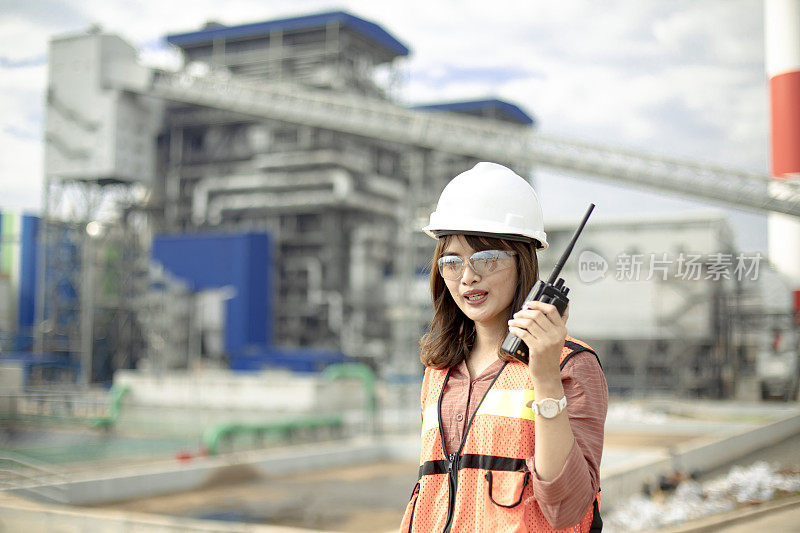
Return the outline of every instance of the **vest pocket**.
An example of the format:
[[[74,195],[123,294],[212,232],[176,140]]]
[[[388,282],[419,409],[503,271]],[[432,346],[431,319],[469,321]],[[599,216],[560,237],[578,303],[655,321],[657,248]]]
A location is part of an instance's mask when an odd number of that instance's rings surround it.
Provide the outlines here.
[[[505,508],[513,508],[520,504],[523,498],[525,489],[530,480],[530,472],[503,472],[497,471],[494,474],[490,471],[484,476],[488,484],[488,494],[489,498],[495,505]],[[496,483],[497,487],[493,487]]]
[[[410,499],[408,503],[404,514],[403,521],[400,528],[400,532],[411,532],[413,524],[413,517],[420,489],[420,484],[418,481],[415,486]]]

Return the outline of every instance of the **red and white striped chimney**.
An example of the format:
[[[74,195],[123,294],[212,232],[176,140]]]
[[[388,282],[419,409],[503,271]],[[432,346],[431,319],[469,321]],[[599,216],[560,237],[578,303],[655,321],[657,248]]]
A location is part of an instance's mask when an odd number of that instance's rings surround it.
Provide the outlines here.
[[[766,69],[769,82],[771,113],[771,154],[772,174],[777,185],[779,181],[790,179],[800,179],[800,0],[764,0],[765,57]],[[800,222],[798,218],[771,212],[768,223],[769,253],[771,261],[779,271],[788,276],[793,284],[796,310],[800,310]]]

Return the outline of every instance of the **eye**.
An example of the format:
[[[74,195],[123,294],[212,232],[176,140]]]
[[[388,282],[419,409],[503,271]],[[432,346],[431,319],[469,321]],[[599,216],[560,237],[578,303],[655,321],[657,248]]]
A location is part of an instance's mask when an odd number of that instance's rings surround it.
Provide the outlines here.
[[[487,250],[489,251],[483,251],[477,252],[473,254],[472,258],[477,261],[478,260],[483,261],[488,263],[496,261],[500,256],[500,251]]]
[[[491,255],[484,258],[483,261],[484,265],[484,269],[489,272],[496,270],[497,266],[498,256],[494,255]]]
[[[505,268],[509,266],[505,260],[509,257],[509,254],[503,251],[497,250],[486,250],[475,253],[471,258],[471,263],[485,273],[490,273]]]
[[[441,269],[445,271],[458,271],[462,263],[461,257],[456,256],[444,256],[439,259],[439,264]]]

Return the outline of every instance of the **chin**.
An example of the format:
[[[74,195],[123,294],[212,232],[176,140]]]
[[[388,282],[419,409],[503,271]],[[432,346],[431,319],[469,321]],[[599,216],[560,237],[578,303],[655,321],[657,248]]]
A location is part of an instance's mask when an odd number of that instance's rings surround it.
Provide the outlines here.
[[[469,319],[476,323],[492,322],[496,320],[498,313],[487,313],[469,309],[463,312]]]

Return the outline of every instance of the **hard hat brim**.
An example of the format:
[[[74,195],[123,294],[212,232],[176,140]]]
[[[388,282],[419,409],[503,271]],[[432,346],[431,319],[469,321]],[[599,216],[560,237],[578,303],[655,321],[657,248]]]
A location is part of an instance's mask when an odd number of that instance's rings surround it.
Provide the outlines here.
[[[467,235],[492,238],[529,243],[534,243],[536,250],[544,250],[548,247],[547,243],[535,238],[516,234],[506,234],[465,230],[431,230],[426,227],[422,230],[427,234],[434,238],[438,238],[449,235]]]

